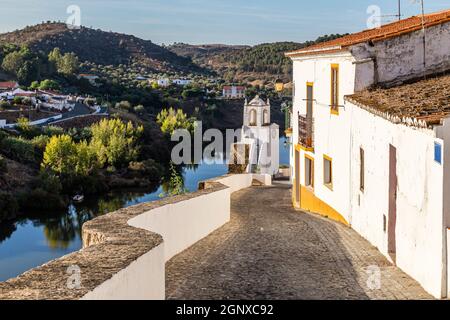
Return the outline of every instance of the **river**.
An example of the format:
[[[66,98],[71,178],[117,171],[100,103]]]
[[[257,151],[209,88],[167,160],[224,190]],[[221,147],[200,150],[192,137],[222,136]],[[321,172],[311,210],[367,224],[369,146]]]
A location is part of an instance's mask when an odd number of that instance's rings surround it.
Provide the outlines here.
[[[36,216],[29,216],[21,219],[0,224],[0,281],[4,281],[40,265],[78,250],[82,247],[81,234],[81,227],[83,223],[103,214],[140,203],[158,200],[163,192],[163,187],[159,186],[153,190],[143,191],[121,191],[113,192],[101,197],[87,198],[82,204],[69,206],[66,210],[49,214],[40,214]],[[227,173],[227,165],[210,165],[202,164],[195,168],[184,169],[183,175],[185,188],[189,191],[196,191],[200,181],[220,176]],[[289,164],[289,149],[285,144],[285,138],[280,138],[280,164]]]

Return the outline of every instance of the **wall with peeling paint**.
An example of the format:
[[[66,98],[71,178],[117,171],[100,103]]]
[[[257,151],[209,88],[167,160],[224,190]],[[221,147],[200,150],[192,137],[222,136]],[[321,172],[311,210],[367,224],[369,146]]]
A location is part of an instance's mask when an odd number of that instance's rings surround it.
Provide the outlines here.
[[[426,65],[424,65],[423,36],[422,30],[400,36],[376,42],[372,45],[368,43],[364,43],[352,46],[350,50],[357,61],[373,58],[375,63],[370,61],[363,63],[357,65],[356,76],[356,90],[361,90],[375,83],[383,83],[391,85],[410,79],[416,78],[426,74],[432,74],[438,72],[442,72],[450,69],[450,23],[446,23],[435,26],[426,29]]]

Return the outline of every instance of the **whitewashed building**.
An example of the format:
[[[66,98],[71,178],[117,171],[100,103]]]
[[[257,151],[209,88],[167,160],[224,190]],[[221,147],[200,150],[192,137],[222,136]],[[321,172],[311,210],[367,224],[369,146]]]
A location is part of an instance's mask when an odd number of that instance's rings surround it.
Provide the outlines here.
[[[224,86],[223,89],[223,95],[222,93],[223,98],[228,99],[235,99],[244,98],[245,96],[245,92],[246,88],[243,86]]]
[[[241,143],[246,144],[250,146],[249,155],[250,165],[247,172],[275,175],[279,170],[279,125],[271,123],[270,102],[268,99],[266,102],[257,96],[249,102],[245,101],[243,117],[243,124],[241,136]]]
[[[429,292],[439,298],[448,296],[447,274],[447,235],[450,224],[450,161],[446,162],[446,154],[450,158],[450,148],[446,149],[446,142],[450,147],[450,125],[446,119],[450,114],[449,87],[450,77],[444,76],[421,82],[416,79],[438,74],[450,70],[450,10],[423,16],[425,34],[422,30],[422,17],[414,17],[292,52],[286,54],[293,60],[294,96],[292,115],[292,151],[291,159],[293,190],[292,201],[296,208],[315,212],[349,225],[372,243],[387,257],[415,279]],[[416,82],[410,88],[404,82]]]
[[[88,80],[91,85],[96,86],[98,85],[97,81],[99,78],[99,76],[92,74],[79,74],[78,77],[78,79],[84,79]]]
[[[180,86],[184,86],[188,85],[192,83],[192,80],[188,79],[175,79],[171,82],[174,84]]]
[[[155,84],[159,87],[163,88],[168,87],[172,84],[171,83],[170,79],[166,78],[159,78],[161,79],[152,80],[148,80],[151,85],[154,84]]]

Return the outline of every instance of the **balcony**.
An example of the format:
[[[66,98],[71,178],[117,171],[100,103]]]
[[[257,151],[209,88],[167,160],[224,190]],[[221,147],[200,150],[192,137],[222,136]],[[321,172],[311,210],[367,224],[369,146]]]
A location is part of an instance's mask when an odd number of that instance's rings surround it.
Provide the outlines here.
[[[314,149],[314,138],[313,140],[314,132],[314,121],[311,117],[299,115],[299,121],[298,119],[299,129],[299,139],[298,144],[306,150],[309,151],[313,151]]]

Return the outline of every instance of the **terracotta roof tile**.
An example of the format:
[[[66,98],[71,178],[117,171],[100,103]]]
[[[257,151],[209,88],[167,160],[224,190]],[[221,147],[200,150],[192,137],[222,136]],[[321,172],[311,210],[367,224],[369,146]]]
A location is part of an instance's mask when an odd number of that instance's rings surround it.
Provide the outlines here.
[[[388,114],[392,116],[414,118],[418,120],[423,120],[429,124],[437,122],[450,115],[450,75],[448,74],[427,79],[386,89],[379,88],[375,89],[362,91],[346,97],[346,100],[361,106],[365,106],[373,110]]]
[[[17,82],[9,81],[7,82],[0,82],[0,88],[7,88],[9,89],[14,88],[19,85],[18,84]]]
[[[313,54],[319,50],[321,53],[330,51],[333,52],[347,47],[353,45],[369,41],[377,41],[416,31],[422,29],[422,15],[419,16],[415,16],[395,22],[384,25],[379,28],[371,29],[345,36],[340,38],[325,42],[316,44],[302,49],[286,53],[287,56],[295,57],[296,56]],[[424,15],[425,28],[444,23],[450,21],[450,9],[443,11]]]

